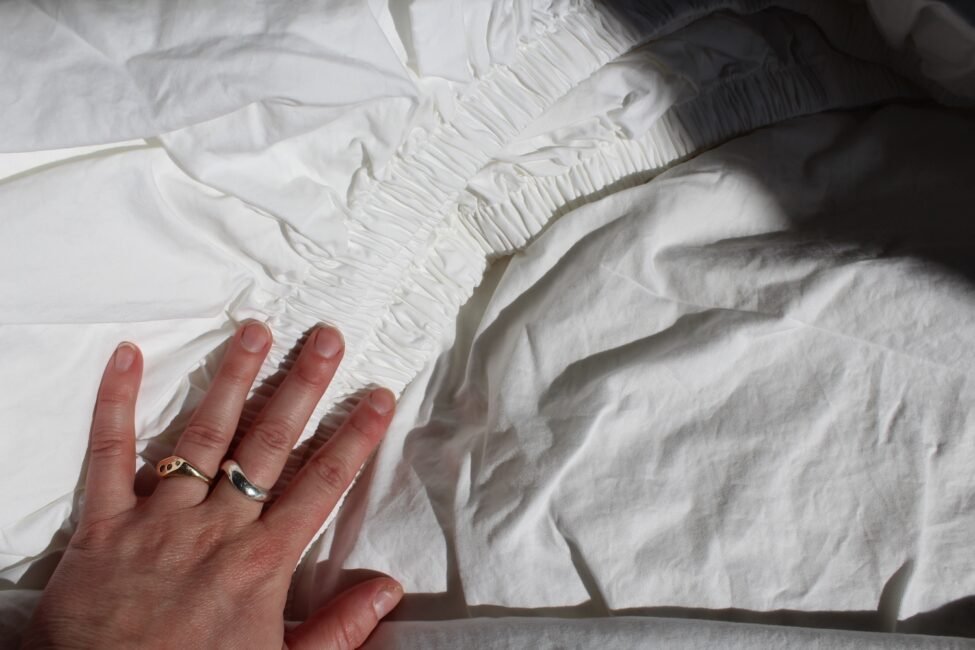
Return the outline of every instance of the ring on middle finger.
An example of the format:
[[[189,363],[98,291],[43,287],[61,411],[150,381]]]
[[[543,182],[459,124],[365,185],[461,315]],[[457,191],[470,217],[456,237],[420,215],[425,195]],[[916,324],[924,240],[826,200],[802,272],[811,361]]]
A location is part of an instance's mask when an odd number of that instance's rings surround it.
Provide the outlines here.
[[[254,501],[260,502],[264,502],[268,501],[270,497],[268,491],[253,484],[247,477],[237,462],[233,460],[229,459],[223,462],[220,468],[225,474],[231,485],[246,497]]]

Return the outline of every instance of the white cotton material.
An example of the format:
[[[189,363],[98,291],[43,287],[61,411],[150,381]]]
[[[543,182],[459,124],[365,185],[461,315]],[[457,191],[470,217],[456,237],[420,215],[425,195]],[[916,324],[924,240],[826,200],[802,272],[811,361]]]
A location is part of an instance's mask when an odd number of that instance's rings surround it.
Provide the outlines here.
[[[328,1],[209,2],[191,9],[160,0],[152,0],[130,6],[94,1],[14,0],[0,4],[0,21],[6,34],[0,45],[2,59],[4,131],[0,151],[16,151],[93,144],[150,136],[216,117],[263,99],[336,108],[381,102],[384,97],[412,96],[413,86],[366,3],[343,0]],[[49,89],[59,88],[55,100]]]
[[[878,26],[890,43],[899,50],[904,50],[916,57],[919,70],[924,77],[933,80],[954,94],[969,98],[975,98],[975,22],[975,6],[967,0],[910,0],[899,2],[890,2],[883,0],[868,0],[871,12]]]
[[[456,317],[493,259],[521,250],[572,209],[647,181],[672,165],[747,132],[802,115],[928,97],[961,104],[965,98],[922,76],[887,42],[863,4],[834,0],[671,0],[651,3],[562,0],[359,2],[345,0],[108,4],[96,0],[0,2],[0,151],[9,152],[0,181],[0,388],[0,456],[18,461],[6,470],[0,520],[0,580],[11,587],[0,599],[15,602],[0,627],[15,631],[65,545],[83,500],[83,460],[95,387],[104,363],[119,340],[132,340],[144,350],[147,370],[137,410],[139,468],[167,454],[207,386],[231,331],[244,318],[265,318],[276,338],[242,422],[250,423],[305,334],[322,321],[340,327],[347,343],[345,359],[277,485],[281,489],[364,389],[380,383],[400,393],[433,361],[455,334]],[[417,515],[393,554],[380,561],[326,533],[306,562],[343,554],[408,577],[410,588],[437,594],[449,589],[447,566],[460,566],[472,603],[548,595],[499,585],[458,562],[483,545],[498,551],[477,527],[500,525],[469,504],[472,528],[459,528],[461,547],[437,538],[443,511],[422,497],[421,482],[395,457],[380,460],[349,495],[350,506],[373,498],[370,484],[397,486],[387,505]],[[296,578],[288,615],[301,618],[340,578],[307,564]],[[747,590],[716,585],[701,602],[727,601],[772,607],[800,596],[768,591],[775,580],[759,574]],[[557,529],[549,529],[519,579],[565,570],[572,554]],[[877,565],[870,581],[848,593],[846,582],[823,578],[814,596],[839,608],[868,601],[889,565]],[[559,597],[575,604],[590,596],[589,586],[569,571]],[[612,596],[624,603],[647,595],[623,581]],[[440,557],[422,576],[411,563],[426,550]],[[918,600],[924,608],[948,592]]]
[[[474,647],[485,650],[506,650],[510,648],[537,648],[541,650],[587,650],[593,648],[612,648],[616,650],[641,650],[648,647],[662,647],[671,650],[779,650],[786,647],[795,650],[955,650],[972,647],[972,643],[964,640],[929,636],[881,634],[834,630],[808,629],[703,621],[640,617],[622,617],[574,620],[530,617],[507,617],[448,621],[416,621],[383,623],[364,645],[362,650],[449,650]]]
[[[975,593],[975,561],[965,540],[975,535],[975,486],[968,470],[975,455],[975,266],[975,225],[968,217],[975,195],[966,163],[975,144],[975,122],[969,114],[891,107],[872,114],[814,116],[760,131],[685,162],[645,184],[571,212],[497,272],[461,314],[455,346],[406,391],[415,412],[398,422],[376,465],[381,476],[320,543],[298,574],[300,594],[311,599],[345,571],[369,567],[397,574],[409,592],[443,592],[438,608],[453,612],[492,606],[517,610],[562,608],[587,614],[652,607],[875,611],[895,573],[908,577],[903,595],[891,596],[892,620],[907,618]],[[425,554],[402,553],[422,542],[430,546]]]

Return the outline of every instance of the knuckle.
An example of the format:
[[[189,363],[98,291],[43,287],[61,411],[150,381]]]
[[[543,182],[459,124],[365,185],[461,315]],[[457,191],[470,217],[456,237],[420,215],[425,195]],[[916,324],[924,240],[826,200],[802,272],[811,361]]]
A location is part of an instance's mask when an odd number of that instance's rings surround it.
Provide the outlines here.
[[[114,543],[117,537],[114,523],[110,520],[97,520],[93,521],[83,521],[79,524],[71,538],[69,544],[74,548],[85,551],[92,551]]]
[[[231,356],[224,363],[219,372],[219,380],[230,384],[239,388],[249,388],[253,380],[253,368],[249,359],[235,359]]]
[[[208,449],[223,451],[229,441],[230,433],[221,427],[212,422],[204,420],[190,422],[183,434],[183,440],[195,445]]]
[[[293,445],[292,438],[292,431],[294,427],[288,422],[276,420],[265,420],[256,425],[254,431],[254,435],[257,441],[268,451],[273,453],[290,452]]]
[[[96,434],[92,438],[89,451],[91,457],[95,459],[102,459],[118,457],[126,453],[129,445],[129,436],[126,432],[114,429],[103,429]]]
[[[97,399],[97,407],[110,407],[125,406],[131,403],[135,399],[134,391],[126,387],[120,386],[104,388],[99,392]]]
[[[351,650],[358,647],[366,638],[365,627],[362,622],[355,617],[351,616],[343,616],[335,623],[333,635],[334,646],[343,650]]]
[[[349,430],[355,434],[364,438],[366,443],[371,445],[378,441],[384,429],[384,423],[381,416],[369,409],[358,409],[353,415],[349,422]]]
[[[200,528],[195,535],[194,553],[201,557],[205,557],[210,556],[217,552],[224,543],[226,535],[225,528],[218,526],[211,525]]]
[[[266,577],[267,573],[278,569],[284,565],[285,551],[287,546],[276,537],[271,535],[259,535],[248,544],[244,564],[254,568],[258,574]]]
[[[352,478],[348,469],[344,463],[334,457],[327,455],[321,455],[312,459],[310,468],[316,480],[327,490],[337,493],[342,493],[348,486]]]
[[[295,366],[291,375],[296,382],[302,387],[308,390],[322,390],[327,383],[330,375],[329,368],[313,359],[309,359],[305,358],[300,360]]]

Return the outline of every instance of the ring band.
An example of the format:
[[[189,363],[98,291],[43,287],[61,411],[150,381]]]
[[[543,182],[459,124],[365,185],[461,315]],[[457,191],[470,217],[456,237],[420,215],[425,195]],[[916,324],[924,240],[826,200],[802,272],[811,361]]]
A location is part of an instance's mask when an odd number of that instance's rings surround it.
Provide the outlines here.
[[[265,502],[269,500],[269,495],[268,491],[261,488],[250,482],[239,465],[234,461],[228,459],[222,463],[220,468],[226,475],[231,485],[248,498],[254,501],[261,502]]]
[[[206,475],[184,458],[174,455],[163,459],[156,464],[156,471],[158,476],[162,479],[178,476],[185,476],[198,479],[204,482],[209,486],[213,483],[213,478]]]

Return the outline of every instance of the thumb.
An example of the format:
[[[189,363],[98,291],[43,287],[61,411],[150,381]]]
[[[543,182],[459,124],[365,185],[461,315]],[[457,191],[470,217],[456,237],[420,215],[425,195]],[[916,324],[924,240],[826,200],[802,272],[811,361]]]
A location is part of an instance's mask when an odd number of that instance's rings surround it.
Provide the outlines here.
[[[325,606],[314,612],[310,618],[285,634],[285,649],[290,650],[353,650],[363,644],[381,619],[395,607],[403,596],[402,587],[394,580],[385,577],[367,581],[348,589]]]

